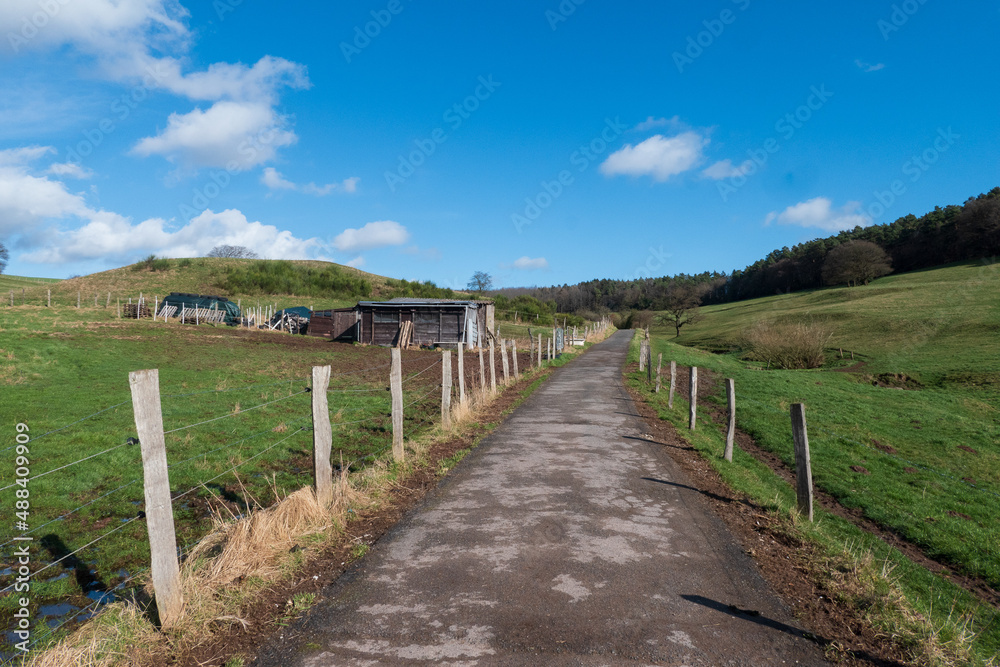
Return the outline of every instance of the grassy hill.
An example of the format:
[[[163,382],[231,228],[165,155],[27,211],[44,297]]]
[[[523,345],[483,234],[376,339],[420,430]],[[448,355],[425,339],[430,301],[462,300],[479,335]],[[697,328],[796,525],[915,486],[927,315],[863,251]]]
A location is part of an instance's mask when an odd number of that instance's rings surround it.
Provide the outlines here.
[[[864,287],[815,290],[704,308],[704,320],[685,328],[678,339],[671,327],[653,327],[654,355],[711,371],[715,378],[735,378],[738,426],[792,469],[794,462],[788,406],[800,402],[806,405],[814,484],[842,504],[905,538],[928,555],[1000,592],[1000,427],[1000,265],[965,263],[884,278]],[[746,359],[739,345],[743,330],[758,322],[820,324],[829,331],[823,367],[809,370],[777,370]],[[794,493],[784,483],[755,481],[766,477],[751,456],[738,451],[733,466],[715,465],[734,484],[756,485],[763,502],[794,507]],[[948,609],[956,598],[944,597],[945,584],[905,564],[897,572],[904,572],[904,588],[921,610]],[[706,418],[694,439],[714,463],[721,454],[721,427]],[[662,415],[686,430],[687,402],[682,397],[668,410],[661,393],[650,399]],[[1000,649],[1000,632],[995,609],[983,616],[992,627],[978,627],[989,650]],[[847,535],[841,520],[821,512],[820,521]],[[724,387],[717,381],[710,401],[724,406]],[[960,604],[967,612],[976,605],[967,599]],[[899,564],[898,555],[883,556]]]
[[[54,280],[0,276],[0,302],[9,303],[9,291],[15,291],[15,304],[46,305],[50,289],[53,306],[76,306],[78,294],[83,307],[105,306],[121,300],[137,299],[141,292],[146,297],[162,297],[172,291],[222,295],[234,300],[242,299],[249,303],[264,299],[281,307],[296,305],[311,305],[320,308],[352,306],[359,299],[401,296],[454,296],[452,292],[429,284],[393,279],[335,263],[306,260],[260,260],[208,258],[159,260],[151,263],[145,262],[67,280]]]

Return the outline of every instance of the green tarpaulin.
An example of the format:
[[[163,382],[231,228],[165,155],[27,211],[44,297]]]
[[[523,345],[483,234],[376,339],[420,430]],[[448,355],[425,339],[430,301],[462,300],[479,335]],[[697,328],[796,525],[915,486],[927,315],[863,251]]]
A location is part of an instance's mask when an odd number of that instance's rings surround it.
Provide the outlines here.
[[[193,309],[197,308],[224,311],[226,314],[224,322],[229,323],[238,323],[241,317],[241,313],[238,306],[224,297],[183,293],[170,293],[162,302],[160,311],[169,306],[176,306],[179,312],[181,308]]]

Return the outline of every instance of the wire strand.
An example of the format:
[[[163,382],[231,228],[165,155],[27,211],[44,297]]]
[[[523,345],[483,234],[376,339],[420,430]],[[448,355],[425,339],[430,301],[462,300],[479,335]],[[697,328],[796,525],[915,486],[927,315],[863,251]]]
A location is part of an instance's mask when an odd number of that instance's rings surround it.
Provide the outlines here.
[[[164,431],[164,435],[184,430],[239,415],[301,395],[309,392],[310,390],[304,389],[304,390],[288,396],[254,406],[238,412],[233,412],[217,417],[200,422],[169,430]]]
[[[24,443],[19,443],[13,446],[0,450],[1,453],[11,450],[20,445],[25,445],[47,436],[64,430],[82,422],[109,411],[127,404],[131,401],[124,401],[120,403],[101,410],[90,415],[77,420],[60,428],[54,429],[33,438]]]

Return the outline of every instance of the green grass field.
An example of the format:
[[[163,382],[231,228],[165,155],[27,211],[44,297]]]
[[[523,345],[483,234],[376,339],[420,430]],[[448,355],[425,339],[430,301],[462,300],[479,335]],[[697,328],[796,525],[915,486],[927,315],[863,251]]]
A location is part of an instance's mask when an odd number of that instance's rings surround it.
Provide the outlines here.
[[[364,465],[390,445],[389,350],[332,343],[323,339],[209,326],[198,327],[129,320],[109,320],[100,308],[0,307],[0,382],[8,434],[0,448],[5,465],[0,467],[0,488],[15,484],[14,424],[25,423],[33,440],[29,442],[30,494],[29,524],[34,540],[32,571],[83,547],[80,552],[36,575],[31,592],[36,618],[60,623],[68,605],[80,608],[114,590],[118,584],[149,565],[146,525],[137,515],[144,508],[140,447],[124,443],[135,434],[128,378],[130,370],[158,368],[172,495],[194,490],[177,501],[175,515],[179,546],[191,545],[210,530],[209,505],[240,515],[256,501],[265,506],[312,481],[312,437],[309,386],[312,365],[332,365],[330,408],[334,426],[334,461]],[[414,438],[439,420],[440,355],[432,350],[404,352],[405,434]],[[14,582],[14,520],[12,515],[0,532],[0,590]],[[0,504],[13,510],[17,486],[0,490]],[[0,610],[13,609],[14,596],[0,596]],[[85,545],[104,535],[92,548]]]
[[[806,405],[814,483],[847,507],[860,508],[867,517],[898,532],[937,559],[1000,590],[1000,440],[1000,300],[1000,265],[965,264],[883,278],[866,287],[826,289],[703,308],[705,319],[684,329],[679,340],[668,327],[653,328],[654,354],[662,352],[665,360],[711,369],[716,376],[735,378],[738,426],[792,467],[794,463],[788,407],[800,401]],[[763,370],[761,363],[744,361],[737,346],[741,330],[762,319],[778,322],[821,322],[832,329],[825,367],[812,370]],[[719,382],[714,400],[724,405],[724,389]],[[687,408],[684,399],[675,404],[675,412]]]

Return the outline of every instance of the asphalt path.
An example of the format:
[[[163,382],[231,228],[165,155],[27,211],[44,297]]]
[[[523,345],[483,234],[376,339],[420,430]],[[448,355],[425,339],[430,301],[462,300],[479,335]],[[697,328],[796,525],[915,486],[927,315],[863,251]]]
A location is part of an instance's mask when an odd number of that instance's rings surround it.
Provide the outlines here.
[[[825,665],[822,656],[703,499],[671,461],[667,449],[644,438],[644,425],[622,384],[621,372],[632,331],[620,331],[554,374],[367,555],[324,592],[323,601],[263,649],[255,664],[263,666],[476,665],[655,665],[726,666]]]

